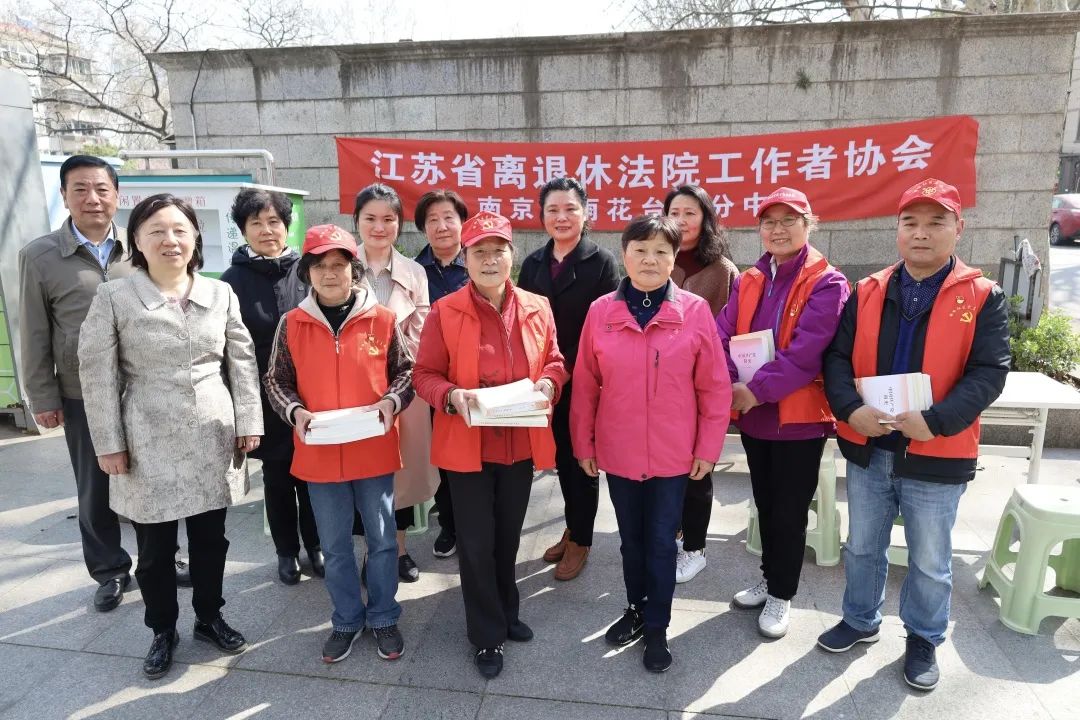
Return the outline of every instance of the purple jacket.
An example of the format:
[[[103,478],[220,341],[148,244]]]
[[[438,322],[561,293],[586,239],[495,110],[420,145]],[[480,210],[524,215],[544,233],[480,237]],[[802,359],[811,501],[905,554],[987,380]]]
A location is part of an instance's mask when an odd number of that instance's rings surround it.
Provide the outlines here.
[[[767,440],[798,440],[822,437],[835,432],[833,423],[791,424],[780,427],[778,401],[813,380],[821,372],[823,356],[837,330],[842,310],[850,292],[846,278],[839,270],[831,269],[818,281],[798,321],[789,347],[785,350],[777,349],[775,359],[759,369],[747,387],[762,404],[742,415],[736,423],[740,430],[753,438]],[[796,257],[778,266],[775,279],[770,266],[771,254],[765,253],[754,265],[767,277],[761,302],[754,314],[750,332],[771,329],[776,340],[780,317],[797,273],[805,261],[809,244]],[[717,328],[726,354],[729,373],[733,384],[738,382],[738,372],[730,357],[729,340],[735,333],[742,276],[735,280],[727,304],[716,319]]]

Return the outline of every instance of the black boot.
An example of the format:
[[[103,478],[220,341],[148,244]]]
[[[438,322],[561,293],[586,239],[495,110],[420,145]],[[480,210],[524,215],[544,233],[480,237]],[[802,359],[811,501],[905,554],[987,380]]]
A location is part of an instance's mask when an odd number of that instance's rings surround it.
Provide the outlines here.
[[[307,551],[312,567],[312,572],[317,576],[321,578],[325,578],[325,563],[322,551],[318,547]]]
[[[295,585],[301,580],[300,566],[297,556],[284,556],[278,555],[278,572],[280,580],[287,585]]]

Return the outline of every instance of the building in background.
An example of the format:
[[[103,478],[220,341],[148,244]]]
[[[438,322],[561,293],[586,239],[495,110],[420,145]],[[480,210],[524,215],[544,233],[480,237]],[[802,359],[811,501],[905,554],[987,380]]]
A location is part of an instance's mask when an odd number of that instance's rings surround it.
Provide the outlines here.
[[[101,74],[95,73],[92,60],[76,46],[70,45],[63,38],[34,27],[31,22],[21,21],[17,22],[0,22],[0,65],[20,72],[28,78],[34,103],[34,116],[39,152],[62,155],[79,153],[87,145],[102,146],[117,142],[115,134],[108,130],[106,113],[100,109],[86,106],[93,103],[83,88],[98,90]],[[63,73],[66,68],[73,81],[56,77],[51,73]]]

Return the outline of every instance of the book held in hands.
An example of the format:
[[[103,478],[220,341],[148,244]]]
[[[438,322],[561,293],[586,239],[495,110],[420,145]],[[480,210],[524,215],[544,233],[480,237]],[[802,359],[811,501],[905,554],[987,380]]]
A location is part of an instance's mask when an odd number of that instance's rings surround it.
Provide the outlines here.
[[[547,427],[552,402],[543,393],[534,389],[534,382],[526,378],[513,383],[475,390],[475,407],[471,407],[465,422],[470,426],[533,427]]]
[[[386,434],[379,411],[368,407],[355,407],[329,411],[313,412],[314,417],[309,424],[305,438],[306,444],[317,445],[343,444]]]
[[[775,350],[773,334],[771,330],[763,330],[745,334],[732,336],[729,340],[729,348],[730,356],[738,370],[739,381],[746,384],[752,380],[755,373],[764,365],[775,358]]]
[[[864,403],[882,412],[895,416],[904,412],[929,410],[933,402],[930,375],[923,373],[906,373],[902,374],[863,377],[855,379],[856,389]]]

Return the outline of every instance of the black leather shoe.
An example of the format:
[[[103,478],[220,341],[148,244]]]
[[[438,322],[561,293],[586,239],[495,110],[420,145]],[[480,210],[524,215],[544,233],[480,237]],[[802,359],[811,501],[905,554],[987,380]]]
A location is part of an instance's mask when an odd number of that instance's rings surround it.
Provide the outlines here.
[[[325,578],[325,564],[323,552],[317,548],[316,549],[307,551],[311,564],[313,574],[321,578]]]
[[[503,649],[501,645],[497,647],[481,649],[477,651],[475,658],[475,663],[478,670],[483,677],[490,679],[497,677],[503,668]]]
[[[519,619],[514,621],[508,626],[507,633],[507,638],[515,642],[527,642],[533,639],[534,634],[530,627]]]
[[[143,671],[148,679],[157,679],[163,677],[170,669],[173,658],[173,652],[179,641],[179,636],[175,629],[156,634],[155,635],[143,664]]]
[[[176,583],[178,587],[184,587],[188,588],[192,587],[192,582],[189,565],[185,561],[178,559],[175,560],[176,572]]]
[[[295,585],[300,581],[301,577],[299,560],[297,556],[284,556],[278,555],[278,572],[280,580],[287,585]]]
[[[246,641],[240,633],[229,626],[220,615],[210,623],[195,620],[193,634],[196,639],[214,644],[225,653],[238,654],[246,648]]]
[[[121,602],[123,598],[124,592],[130,584],[131,578],[130,574],[125,574],[122,576],[113,578],[100,585],[95,592],[94,599],[94,605],[96,609],[101,612],[107,612],[116,608]]]
[[[643,657],[643,663],[646,669],[655,673],[662,673],[669,669],[672,663],[672,657],[668,647],[665,629],[646,629],[644,633],[645,637],[645,647]]]

